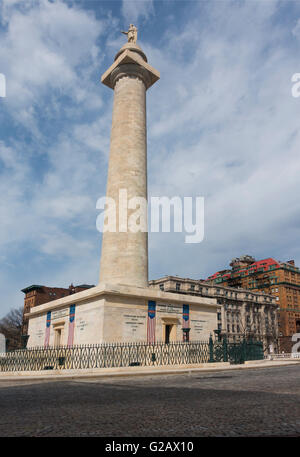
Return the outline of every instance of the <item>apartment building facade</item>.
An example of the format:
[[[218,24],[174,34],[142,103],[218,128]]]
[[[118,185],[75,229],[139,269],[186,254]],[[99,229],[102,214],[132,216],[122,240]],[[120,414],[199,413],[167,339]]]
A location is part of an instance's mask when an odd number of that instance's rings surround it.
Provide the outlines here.
[[[277,344],[278,334],[278,327],[276,310],[277,308],[276,300],[272,295],[259,292],[254,292],[244,289],[216,285],[203,280],[196,280],[174,276],[168,276],[158,279],[149,281],[150,287],[158,288],[163,291],[183,294],[196,295],[205,297],[216,298],[219,306],[217,315],[218,319],[217,327],[215,330],[216,338],[222,338],[225,336],[230,341],[239,341],[244,338],[263,341],[265,352],[272,350],[278,350]]]
[[[252,292],[265,293],[273,296],[277,305],[277,316],[278,326],[279,348],[280,352],[290,352],[293,344],[292,337],[295,333],[300,333],[300,270],[295,264],[294,260],[283,262],[270,258],[257,261],[251,256],[246,255],[232,260],[230,266],[233,268],[220,271],[207,278],[207,282],[212,284],[233,287],[240,287],[248,290]]]

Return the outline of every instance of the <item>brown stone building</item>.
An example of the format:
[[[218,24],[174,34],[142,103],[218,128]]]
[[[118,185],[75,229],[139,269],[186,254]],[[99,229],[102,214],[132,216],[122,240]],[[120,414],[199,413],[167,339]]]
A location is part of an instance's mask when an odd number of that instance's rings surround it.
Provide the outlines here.
[[[220,306],[218,310],[218,326],[215,333],[220,338],[226,336],[229,341],[238,341],[244,338],[263,341],[266,353],[272,343],[274,350],[277,350],[278,328],[276,313],[277,306],[275,298],[268,294],[260,292],[254,292],[244,289],[221,286],[201,280],[196,280],[171,276],[167,276],[150,282],[149,287],[159,288],[161,291],[215,298]]]
[[[72,283],[69,288],[65,288],[49,287],[41,285],[32,285],[21,290],[25,293],[24,302],[23,320],[22,331],[22,335],[27,335],[28,329],[28,319],[25,318],[25,314],[29,313],[31,308],[69,295],[94,287],[93,285],[86,285],[86,284],[75,286],[74,287]]]
[[[277,313],[279,341],[279,351],[290,352],[293,343],[291,339],[292,335],[300,332],[300,272],[299,268],[295,266],[294,260],[283,262],[269,258],[257,261],[252,256],[241,256],[243,257],[233,259],[229,265],[233,268],[220,271],[211,276],[207,279],[208,283],[232,287],[240,287],[251,290],[251,292],[263,292],[267,294],[271,294],[275,299],[278,308]]]

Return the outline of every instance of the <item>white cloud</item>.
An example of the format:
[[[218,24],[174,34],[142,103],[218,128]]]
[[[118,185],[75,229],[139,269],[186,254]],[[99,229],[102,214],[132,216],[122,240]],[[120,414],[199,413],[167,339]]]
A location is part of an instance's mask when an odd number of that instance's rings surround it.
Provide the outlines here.
[[[204,277],[227,265],[228,260],[243,253],[294,259],[300,265],[299,230],[300,217],[299,188],[300,159],[299,154],[299,100],[291,96],[291,74],[299,72],[297,28],[295,19],[290,28],[274,18],[280,12],[281,2],[191,2],[184,21],[177,17],[158,38],[142,45],[150,63],[161,72],[161,79],[148,92],[148,146],[150,195],[205,195],[205,241],[196,246],[186,245],[182,234],[150,234],[150,277],[168,274],[196,277]],[[2,99],[12,118],[14,140],[8,136],[0,143],[0,170],[1,214],[0,235],[2,287],[11,298],[6,307],[16,303],[17,294],[9,292],[33,282],[64,286],[71,282],[97,282],[101,236],[95,230],[96,201],[105,191],[113,93],[104,88],[94,78],[95,69],[104,70],[102,63],[110,55],[108,65],[122,43],[118,18],[100,20],[78,7],[72,8],[63,3],[37,2],[27,2],[23,8],[18,2],[5,10],[6,29],[2,30],[0,56],[9,80],[8,91],[15,96]],[[128,23],[152,18],[153,6],[145,2],[125,2],[122,9]],[[44,130],[39,128],[40,114],[51,123],[63,122],[63,129]],[[24,139],[28,130],[35,138],[27,143]]]
[[[54,98],[53,103],[63,95],[71,97],[73,101],[80,103],[81,110],[84,106],[98,108],[101,104],[101,97],[95,97],[93,84],[90,79],[91,72],[99,66],[103,57],[96,46],[96,40],[106,29],[105,21],[96,20],[93,14],[79,9],[75,6],[71,8],[61,1],[52,2],[42,0],[35,2],[25,2],[26,8],[20,8],[20,2],[10,4],[5,2],[2,6],[10,9],[6,16],[8,21],[7,28],[1,35],[0,61],[7,80],[7,106],[13,116],[20,122],[37,133],[36,118],[36,108],[40,109],[43,100],[49,115],[51,107],[43,98],[47,98],[52,90]]]
[[[67,278],[67,271],[80,271],[80,266],[74,269],[75,259],[86,257],[84,262],[92,266],[95,252],[100,246],[100,235],[95,228],[96,214],[95,204],[100,192],[104,193],[105,185],[98,170],[106,160],[109,138],[110,118],[101,113],[102,104],[100,80],[101,63],[105,55],[105,47],[99,48],[99,37],[106,31],[108,24],[106,16],[101,20],[95,18],[94,14],[59,1],[10,2],[6,1],[1,3],[5,27],[0,32],[2,45],[0,51],[1,69],[7,78],[7,94],[1,115],[7,130],[1,130],[0,153],[0,183],[1,199],[0,203],[1,221],[0,228],[1,276],[10,301],[5,302],[0,314],[4,314],[12,306],[22,303],[22,295],[18,291],[29,282],[53,283],[50,265],[55,264],[55,279],[62,285]]]
[[[154,5],[153,0],[122,0],[122,12],[124,19],[126,22],[126,26],[132,23],[136,24],[139,19],[146,20],[154,14]]]
[[[231,4],[229,16],[227,2],[217,2],[207,9],[202,23],[198,23],[197,13],[178,31],[169,31],[165,47],[145,49],[150,63],[161,71],[161,80],[148,93],[149,118],[149,190],[152,195],[204,195],[206,199],[205,224],[205,241],[192,249],[183,243],[182,235],[162,236],[150,235],[151,277],[161,274],[177,274],[185,276],[204,277],[226,266],[231,257],[245,253],[253,254],[259,257],[282,255],[300,260],[298,245],[299,229],[293,224],[299,224],[300,204],[298,199],[300,167],[299,104],[291,97],[290,76],[298,70],[297,55],[288,48],[285,40],[286,28],[272,20],[279,4],[274,2],[260,5],[256,2],[246,2],[239,6]]]

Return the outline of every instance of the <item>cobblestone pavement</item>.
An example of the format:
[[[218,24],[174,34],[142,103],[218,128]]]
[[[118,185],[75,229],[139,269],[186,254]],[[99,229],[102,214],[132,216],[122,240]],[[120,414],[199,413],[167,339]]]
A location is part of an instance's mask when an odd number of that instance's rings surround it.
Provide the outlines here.
[[[121,378],[115,379],[98,379],[48,382],[34,381],[0,382],[0,436],[96,436],[113,437],[122,436],[135,437],[184,436],[188,437],[207,436],[300,436],[300,366],[287,366],[285,367],[271,368],[174,375]]]

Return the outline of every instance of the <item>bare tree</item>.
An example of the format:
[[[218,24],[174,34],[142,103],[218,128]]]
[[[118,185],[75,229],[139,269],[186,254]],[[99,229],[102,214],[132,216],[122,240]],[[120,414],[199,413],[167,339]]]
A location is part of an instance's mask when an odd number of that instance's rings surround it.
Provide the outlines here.
[[[238,313],[238,323],[240,331],[239,332],[243,339],[247,340],[256,333],[254,329],[255,327],[255,323],[253,314],[249,315],[248,313],[245,317],[245,320],[242,320],[241,315],[242,314]]]
[[[261,320],[255,319],[253,313],[251,314],[247,314],[243,323],[240,315],[238,316],[241,333],[243,338],[247,340],[248,339],[255,336],[259,336],[263,344],[263,349],[264,353],[268,352],[270,343],[272,343],[277,351],[278,347],[277,340],[278,336],[274,325],[267,324],[263,334],[262,329],[263,324]],[[260,328],[260,333],[257,333],[257,328]]]
[[[12,309],[4,318],[0,319],[0,333],[4,334],[7,340],[7,349],[10,350],[17,349],[22,347],[21,335],[22,331],[23,313],[23,308],[21,307],[16,309]]]

